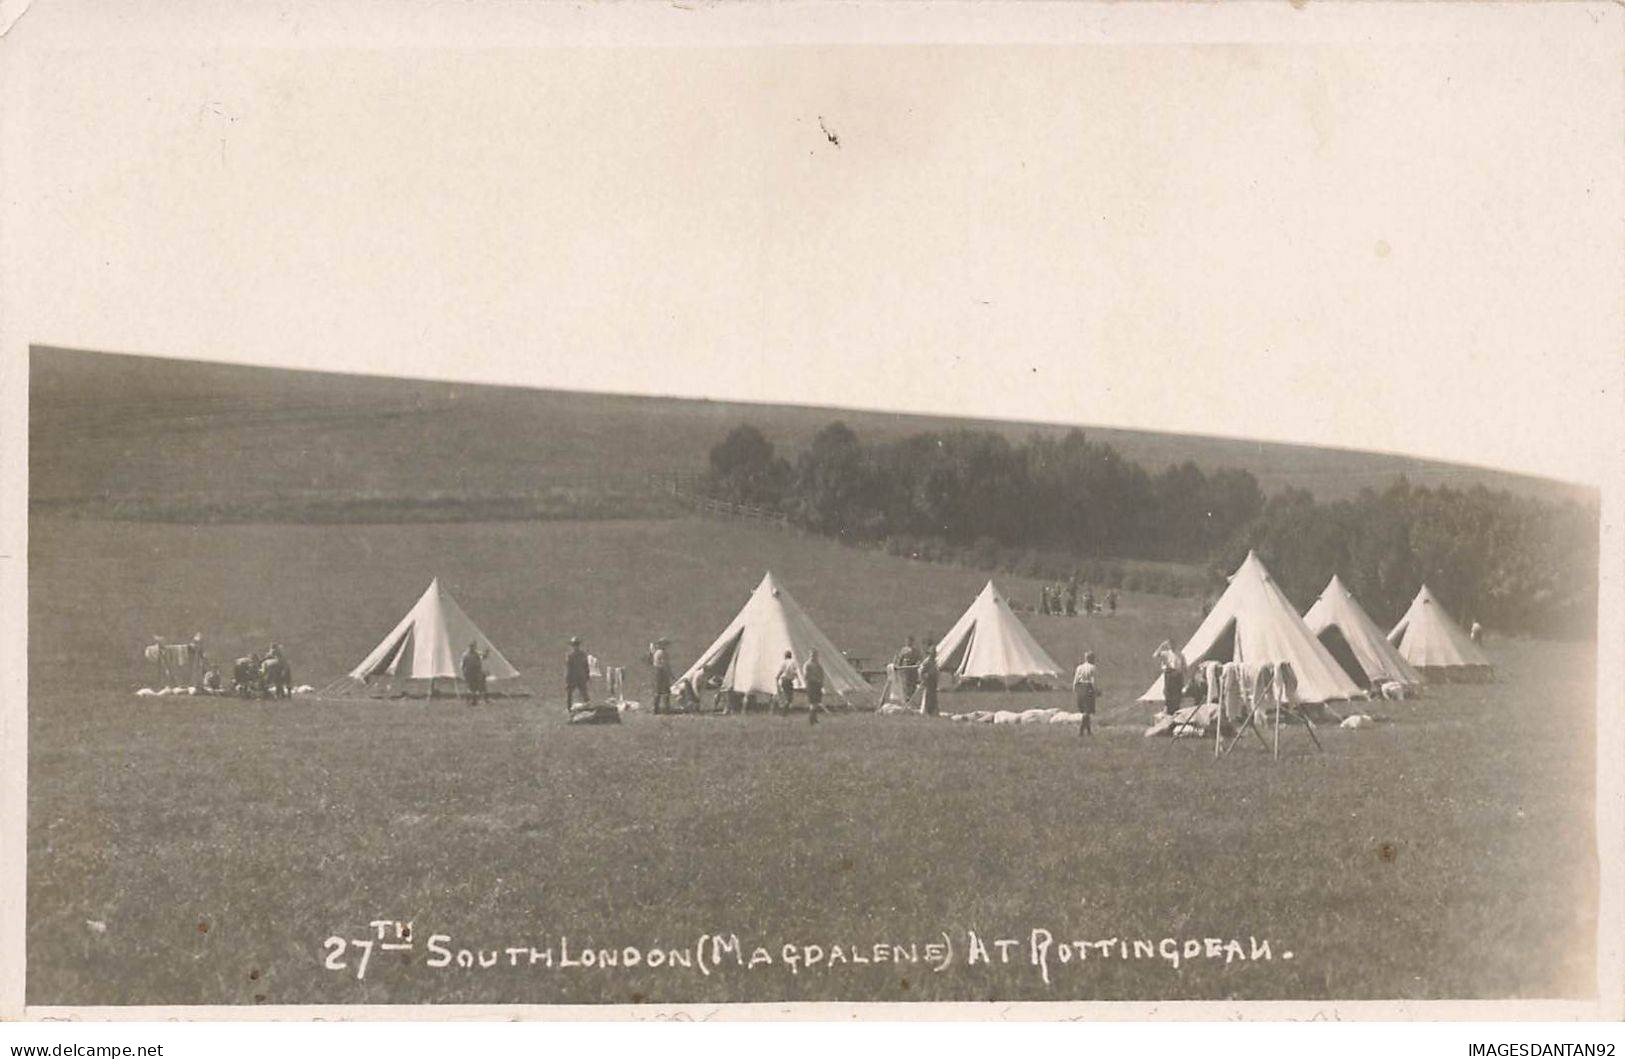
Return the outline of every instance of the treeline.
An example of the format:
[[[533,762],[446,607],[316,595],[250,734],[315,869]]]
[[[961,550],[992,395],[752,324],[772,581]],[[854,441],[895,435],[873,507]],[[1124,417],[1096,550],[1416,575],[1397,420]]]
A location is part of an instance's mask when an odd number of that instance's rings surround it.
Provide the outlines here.
[[[1290,489],[1273,496],[1232,547],[1215,557],[1215,569],[1240,560],[1248,547],[1255,548],[1293,602],[1306,607],[1335,571],[1379,623],[1397,621],[1424,580],[1460,622],[1478,621],[1495,630],[1565,636],[1594,634],[1598,601],[1600,512],[1594,505],[1536,500],[1478,486],[1466,490],[1416,488],[1402,478],[1381,493],[1364,489],[1356,499],[1318,504],[1307,491]]]
[[[1595,627],[1598,513],[1594,506],[1524,499],[1502,491],[1413,488],[1402,479],[1382,493],[1366,490],[1355,499],[1322,504],[1301,489],[1266,498],[1256,479],[1244,469],[1202,470],[1189,461],[1154,474],[1076,429],[1059,438],[1036,435],[1019,444],[989,430],[924,433],[893,441],[864,443],[842,422],[826,425],[792,464],[754,426],[738,426],[711,450],[705,489],[719,499],[779,511],[801,527],[852,542],[879,545],[892,552],[1047,578],[1077,575],[1083,581],[1179,594],[1218,589],[1249,547],[1256,548],[1294,602],[1305,607],[1336,571],[1380,622],[1397,618],[1424,578],[1462,620],[1476,619],[1497,630],[1555,634],[1587,633]],[[1111,560],[1150,560],[1208,567],[1205,580],[1159,568]]]
[[[966,544],[1062,549],[1077,556],[1154,558],[1187,561],[1205,557],[1263,510],[1265,498],[1252,474],[1228,469],[1209,476],[1189,462],[1153,476],[1108,445],[1091,442],[1078,430],[1059,438],[1036,436],[1017,446],[997,432],[967,431],[917,434],[897,441],[865,444],[843,423],[835,422],[821,430],[793,465],[775,453],[773,445],[754,426],[739,426],[710,451],[709,489],[720,498],[776,508],[807,528],[856,540],[880,540],[901,535]]]

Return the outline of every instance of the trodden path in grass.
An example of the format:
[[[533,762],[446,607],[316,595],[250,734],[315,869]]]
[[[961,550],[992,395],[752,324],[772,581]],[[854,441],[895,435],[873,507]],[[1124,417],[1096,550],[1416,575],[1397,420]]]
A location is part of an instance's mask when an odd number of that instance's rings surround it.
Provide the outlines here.
[[[839,644],[882,644],[967,602],[979,575],[743,534],[725,549],[682,525],[627,527],[586,538],[541,528],[320,530],[35,527],[32,573],[27,1000],[32,1004],[756,1001],[1581,996],[1594,990],[1593,646],[1497,641],[1498,684],[1443,687],[1419,704],[1383,704],[1392,723],[1361,731],[1323,731],[1326,754],[1289,731],[1278,762],[1247,743],[1216,764],[1207,745],[1142,739],[1137,712],[1086,744],[1068,727],[1000,729],[916,718],[630,717],[621,727],[566,727],[554,697],[470,709],[449,703],[141,701],[128,694],[143,618],[245,640],[275,631],[312,675],[367,649],[426,583],[425,556],[453,555],[471,613],[519,664],[548,663],[565,614],[597,640],[635,645],[647,625],[712,631],[738,606],[750,569],[769,561]],[[1060,958],[1048,949],[1049,982],[1028,957],[1035,928],[1061,940],[1232,938],[1270,942],[1270,959]],[[1108,702],[1127,700],[1149,680],[1140,658],[1188,604],[1148,600],[1098,636],[1123,660]],[[341,971],[326,968],[326,937],[366,938],[373,919],[411,921],[414,949],[375,954],[363,979],[352,947]],[[691,948],[705,934],[771,953],[766,966],[647,967],[647,951]],[[570,946],[644,953],[637,968],[532,967],[528,948],[559,952]],[[921,949],[945,935],[956,948],[951,965],[872,960],[876,943]],[[446,948],[501,953],[494,968],[429,967],[431,934]],[[944,708],[1065,703],[1055,694],[948,696]],[[1066,665],[1060,649],[1076,627],[1035,620],[1035,632]],[[784,946],[823,950],[818,967],[788,967]],[[988,942],[992,963],[967,964],[969,933]],[[542,609],[541,586],[557,591],[579,591]],[[679,554],[649,565],[656,546]],[[1000,963],[996,940],[1017,940]]]

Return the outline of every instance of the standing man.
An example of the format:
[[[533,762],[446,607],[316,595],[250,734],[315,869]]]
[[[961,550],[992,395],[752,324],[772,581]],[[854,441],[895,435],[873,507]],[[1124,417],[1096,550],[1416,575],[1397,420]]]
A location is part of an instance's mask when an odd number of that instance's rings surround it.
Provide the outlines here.
[[[894,659],[894,664],[903,684],[905,702],[911,699],[918,686],[921,658],[913,637],[909,637]]]
[[[1096,605],[1096,600],[1091,587],[1085,586],[1083,594],[1083,612],[1085,616],[1090,616],[1095,611]]]
[[[935,641],[928,641],[924,656],[919,667],[920,682],[923,689],[921,711],[925,716],[935,716],[938,712],[937,696],[939,673]]]
[[[1065,611],[1067,616],[1076,616],[1078,601],[1078,588],[1075,578],[1069,584],[1066,591]],[[1088,601],[1087,590],[1085,596],[1085,607],[1087,612]]]
[[[673,677],[666,648],[670,641],[663,637],[656,640],[651,646],[651,661],[653,673],[652,713],[660,714],[664,703],[666,713],[671,711],[671,689]]]
[[[1183,700],[1185,661],[1182,654],[1171,646],[1171,640],[1164,640],[1153,653],[1153,659],[1158,662],[1161,671],[1166,712],[1171,715],[1180,708]]]
[[[1115,615],[1118,603],[1118,593],[1116,589],[1112,588],[1107,593],[1106,600],[1109,614]]]
[[[292,693],[291,666],[284,654],[281,643],[272,643],[262,663],[262,671],[267,689],[273,698],[290,698]]]
[[[588,656],[583,649],[580,637],[571,637],[569,641],[570,648],[565,661],[566,691],[566,707],[567,713],[575,701],[575,695],[579,691],[582,703],[590,703],[590,665]]]
[[[785,650],[783,662],[776,677],[780,705],[787,715],[793,703],[796,682],[800,675],[796,666],[791,650]]]
[[[469,706],[477,706],[482,696],[488,703],[489,699],[486,686],[486,677],[483,662],[488,653],[478,649],[477,642],[471,641],[461,657],[459,667],[463,681],[468,690]]]
[[[1483,632],[1483,626],[1475,619],[1471,624],[1469,635],[1472,642],[1479,645],[1482,642]]]
[[[1086,652],[1083,661],[1076,669],[1073,682],[1075,694],[1076,707],[1081,716],[1079,735],[1092,735],[1092,716],[1096,709],[1097,695],[1095,656],[1093,652]]]
[[[812,726],[818,723],[818,716],[822,709],[822,701],[825,679],[825,675],[818,657],[818,649],[811,649],[807,662],[802,671],[802,678],[809,704],[809,722]]]

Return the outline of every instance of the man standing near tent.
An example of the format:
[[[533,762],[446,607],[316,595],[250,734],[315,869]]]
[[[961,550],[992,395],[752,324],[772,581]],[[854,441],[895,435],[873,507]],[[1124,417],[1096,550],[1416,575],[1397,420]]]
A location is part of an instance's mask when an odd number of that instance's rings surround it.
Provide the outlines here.
[[[927,716],[935,716],[938,712],[937,694],[938,688],[939,672],[935,642],[928,642],[919,669],[920,684],[922,689],[921,713]]]
[[[1183,655],[1177,650],[1173,648],[1170,640],[1164,640],[1153,653],[1153,659],[1159,663],[1162,676],[1165,710],[1169,714],[1173,714],[1182,705],[1186,664]]]
[[[468,690],[469,703],[471,707],[479,704],[482,697],[489,702],[484,664],[487,653],[480,651],[476,641],[470,641],[467,649],[461,657],[459,667],[463,681]]]
[[[796,666],[792,651],[785,650],[783,662],[776,676],[776,683],[781,707],[787,714],[792,707],[796,682],[800,675]]]
[[[1118,604],[1118,591],[1114,588],[1107,591],[1106,599],[1107,608],[1110,615],[1115,615]]]
[[[909,637],[894,659],[894,664],[902,682],[905,701],[911,699],[918,686],[921,658],[913,637]]]
[[[810,650],[808,659],[802,671],[802,681],[805,688],[809,705],[809,724],[818,724],[818,716],[821,711],[825,676],[822,666],[818,659],[818,652],[815,648]]]
[[[1083,661],[1076,669],[1073,682],[1075,695],[1076,707],[1081,716],[1079,735],[1092,735],[1092,716],[1096,709],[1097,695],[1095,656],[1093,652],[1086,652]]]
[[[1471,624],[1469,634],[1471,641],[1476,644],[1481,644],[1483,637],[1483,626],[1475,619]]]
[[[670,691],[673,681],[673,676],[666,648],[670,641],[663,637],[652,642],[650,659],[653,671],[652,713],[657,714],[661,713],[663,703],[668,713],[671,709],[671,695]]]
[[[566,688],[566,700],[565,704],[567,712],[575,702],[575,695],[579,691],[582,703],[590,703],[590,664],[587,653],[582,649],[581,637],[571,637],[569,641],[571,650],[567,653],[565,664]]]

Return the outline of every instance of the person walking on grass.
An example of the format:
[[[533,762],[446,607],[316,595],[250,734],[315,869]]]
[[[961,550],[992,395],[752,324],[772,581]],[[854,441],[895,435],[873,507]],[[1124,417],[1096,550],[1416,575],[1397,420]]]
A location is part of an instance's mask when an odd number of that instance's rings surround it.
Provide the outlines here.
[[[489,703],[489,697],[486,686],[486,675],[483,662],[488,653],[479,649],[476,641],[471,641],[461,657],[459,667],[463,681],[468,691],[468,699],[470,707],[478,705],[482,697]]]
[[[936,716],[938,712],[938,694],[939,670],[935,642],[928,641],[919,669],[922,692],[921,713],[926,716]]]
[[[576,701],[575,696],[579,692],[582,704],[590,703],[590,662],[587,654],[583,649],[580,637],[571,637],[569,641],[570,647],[565,660],[566,698],[565,703],[567,714]]]
[[[787,714],[793,705],[795,686],[799,673],[795,663],[792,651],[786,649],[783,661],[776,677],[780,708]]]
[[[809,705],[809,722],[811,726],[818,723],[818,717],[822,710],[822,702],[825,679],[825,674],[818,657],[817,649],[812,649],[802,672],[802,679]]]
[[[1095,711],[1098,694],[1096,681],[1097,671],[1094,652],[1085,652],[1083,661],[1076,669],[1073,680],[1073,687],[1075,694],[1076,707],[1081,716],[1079,736],[1089,735],[1092,739],[1092,717]]]
[[[667,651],[670,640],[663,637],[652,643],[650,657],[653,673],[652,713],[661,714],[663,704],[666,712],[671,712],[671,691],[673,676]]]

